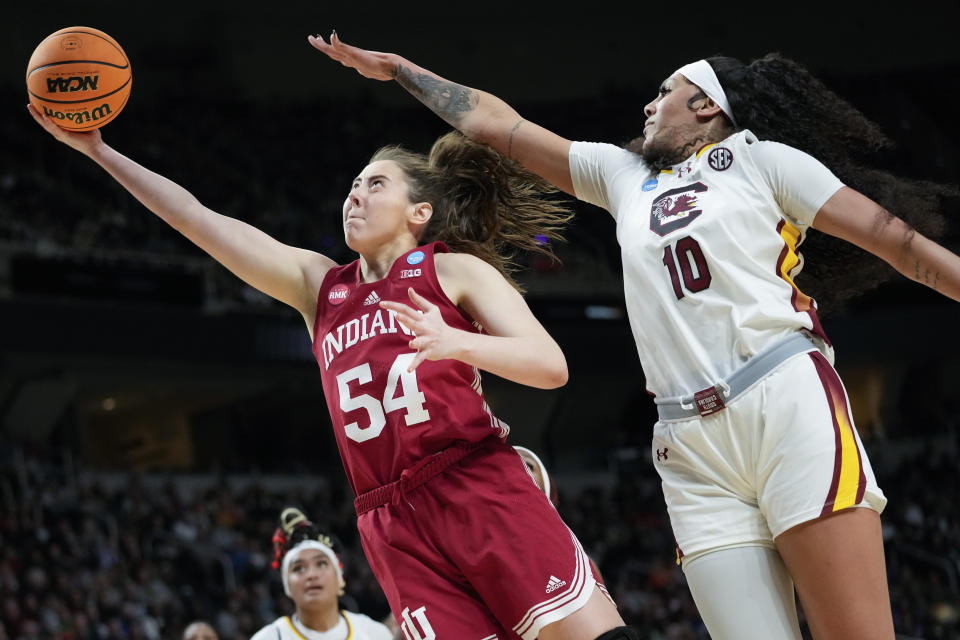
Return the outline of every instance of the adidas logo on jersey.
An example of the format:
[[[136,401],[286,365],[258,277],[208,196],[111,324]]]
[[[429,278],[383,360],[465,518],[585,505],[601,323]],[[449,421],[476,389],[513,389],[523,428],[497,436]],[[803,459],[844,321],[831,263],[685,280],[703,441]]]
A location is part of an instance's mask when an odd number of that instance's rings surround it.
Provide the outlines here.
[[[551,593],[567,584],[566,580],[561,580],[556,577],[551,575],[549,580],[546,586],[546,592],[547,594]]]
[[[373,305],[379,303],[381,299],[375,291],[369,294],[364,301],[363,304],[365,306]]]

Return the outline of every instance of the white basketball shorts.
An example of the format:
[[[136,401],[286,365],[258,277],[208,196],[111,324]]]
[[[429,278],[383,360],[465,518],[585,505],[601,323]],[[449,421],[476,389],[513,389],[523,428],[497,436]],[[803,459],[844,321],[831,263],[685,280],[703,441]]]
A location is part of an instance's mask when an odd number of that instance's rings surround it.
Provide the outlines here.
[[[662,479],[663,490],[680,558],[687,558],[724,547],[754,545],[774,547],[774,538],[792,527],[842,509],[861,505],[881,513],[887,501],[878,485],[855,428],[845,390],[832,365],[817,351],[793,356],[727,404],[727,408],[710,416],[658,421],[654,428],[652,459]]]

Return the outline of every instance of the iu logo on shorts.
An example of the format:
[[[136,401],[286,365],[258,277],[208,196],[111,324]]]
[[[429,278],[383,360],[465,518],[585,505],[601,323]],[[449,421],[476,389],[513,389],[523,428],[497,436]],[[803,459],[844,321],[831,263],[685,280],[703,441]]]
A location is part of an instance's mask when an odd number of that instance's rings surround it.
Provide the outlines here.
[[[408,606],[401,612],[401,618],[400,627],[406,640],[436,640],[436,635],[425,615],[425,606],[422,606],[411,613]]]

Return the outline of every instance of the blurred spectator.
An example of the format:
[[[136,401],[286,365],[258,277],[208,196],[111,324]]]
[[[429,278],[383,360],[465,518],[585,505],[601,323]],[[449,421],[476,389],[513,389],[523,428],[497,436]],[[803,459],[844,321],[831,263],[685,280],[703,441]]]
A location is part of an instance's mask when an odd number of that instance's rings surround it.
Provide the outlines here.
[[[183,632],[182,640],[220,640],[215,630],[208,622],[201,620],[197,620],[187,625]]]
[[[313,512],[331,514],[328,526],[344,543],[348,599],[377,620],[389,615],[387,604],[366,563],[353,526],[351,502],[347,492],[304,477],[295,488],[268,488],[261,478],[242,487],[211,478],[208,486],[188,486],[173,475],[150,491],[144,478],[111,479],[74,464],[74,474],[50,448],[33,450],[0,439],[0,489],[5,504],[0,516],[0,639],[59,638],[66,640],[155,639],[179,640],[191,621],[215,620],[221,640],[246,640],[268,622],[293,612],[276,572],[270,570],[267,544],[278,512],[285,504],[298,503]],[[946,423],[938,441],[885,441],[876,474],[889,499],[883,522],[896,628],[900,634],[932,640],[960,637],[960,505],[955,499],[960,491],[960,453],[956,423]],[[561,486],[558,502],[560,512],[604,571],[604,579],[624,618],[652,639],[708,638],[674,560],[673,538],[654,476],[640,470],[622,474],[611,487],[586,485],[577,491]],[[550,481],[563,485],[562,475]]]

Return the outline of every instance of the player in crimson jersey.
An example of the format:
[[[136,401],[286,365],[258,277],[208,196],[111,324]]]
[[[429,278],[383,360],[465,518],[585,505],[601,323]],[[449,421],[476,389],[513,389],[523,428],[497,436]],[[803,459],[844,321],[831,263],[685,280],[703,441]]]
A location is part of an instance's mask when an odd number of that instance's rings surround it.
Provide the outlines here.
[[[95,160],[144,205],[249,284],[300,311],[311,336],[343,464],[357,498],[358,527],[367,557],[407,640],[442,638],[612,639],[635,637],[590,569],[588,557],[547,498],[531,481],[521,458],[505,441],[507,427],[492,415],[483,399],[478,369],[533,387],[552,388],[565,384],[568,370],[561,351],[530,311],[507,274],[508,259],[498,252],[503,245],[551,253],[536,236],[554,237],[570,216],[567,210],[542,197],[553,189],[488,148],[453,132],[437,140],[428,157],[391,147],[379,151],[353,181],[342,209],[345,242],[360,258],[342,267],[318,253],[285,245],[247,224],[209,210],[184,189],[132,161],[103,143],[100,131],[71,134],[31,108],[31,114],[51,135]]]
[[[650,455],[659,473],[688,584],[713,639],[800,639],[794,591],[795,585],[815,638],[892,639],[894,635],[879,514],[887,501],[876,482],[853,422],[844,388],[833,367],[833,350],[818,320],[816,303],[793,282],[804,264],[798,249],[811,228],[875,254],[906,276],[960,301],[960,258],[921,233],[938,229],[938,199],[956,192],[952,188],[910,180],[860,165],[862,152],[888,143],[879,129],[795,62],[773,54],[749,63],[720,56],[683,65],[662,83],[658,95],[641,110],[646,119],[642,135],[624,148],[608,144],[570,141],[521,117],[512,107],[493,95],[451,82],[395,54],[367,51],[342,43],[334,32],[329,42],[310,35],[312,46],[370,79],[396,81],[451,125],[507,155],[562,190],[612,213],[621,247],[627,309],[648,387],[659,409]],[[851,245],[833,241],[823,274],[837,284],[858,268],[857,286],[865,287],[890,274],[886,266],[851,253]],[[919,231],[885,209],[906,217]]]

